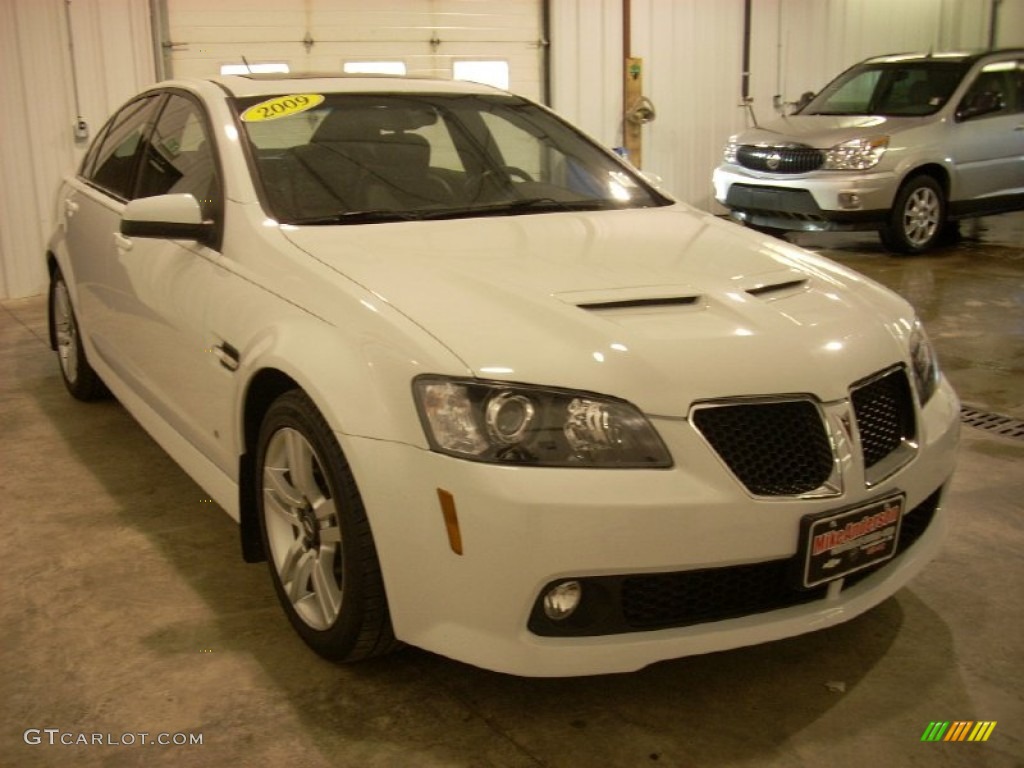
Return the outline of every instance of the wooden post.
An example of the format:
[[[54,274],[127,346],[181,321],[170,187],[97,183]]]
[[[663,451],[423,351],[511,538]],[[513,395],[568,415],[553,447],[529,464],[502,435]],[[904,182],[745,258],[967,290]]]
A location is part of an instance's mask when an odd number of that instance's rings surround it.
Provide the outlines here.
[[[629,161],[638,169],[642,168],[642,125],[631,121],[626,118],[628,111],[643,95],[643,60],[639,57],[627,57],[625,61],[623,114],[623,145],[627,152]]]

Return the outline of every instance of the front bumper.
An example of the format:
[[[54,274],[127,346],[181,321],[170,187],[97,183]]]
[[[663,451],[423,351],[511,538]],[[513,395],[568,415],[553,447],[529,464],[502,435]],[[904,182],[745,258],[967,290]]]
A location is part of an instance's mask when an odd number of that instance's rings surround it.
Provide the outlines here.
[[[715,169],[713,176],[716,200],[730,209],[733,218],[752,225],[799,231],[828,231],[876,229],[885,222],[894,199],[898,184],[895,174],[890,172],[860,173],[825,171],[794,175],[769,174],[748,170],[736,165],[722,165]]]
[[[575,470],[507,467],[460,461],[405,445],[339,435],[366,503],[381,563],[396,635],[402,641],[485,668],[526,676],[565,676],[631,671],[661,660],[744,646],[805,633],[849,620],[893,595],[937,554],[950,524],[941,497],[953,469],[959,429],[957,399],[945,383],[920,416],[920,451],[914,460],[889,479],[869,489],[850,487],[840,498],[754,500],[703,445],[688,422],[659,420],[656,425],[677,460],[670,470]],[[850,585],[833,582],[808,601],[719,616],[682,626],[571,636],[545,636],[535,624],[537,599],[548,584],[567,578],[620,581],[626,578],[671,578],[679,572],[735,568],[786,560],[795,556],[801,517],[897,493],[904,492],[909,517],[926,512],[931,518],[896,558]],[[457,555],[449,543],[437,489],[453,495],[464,552]]]

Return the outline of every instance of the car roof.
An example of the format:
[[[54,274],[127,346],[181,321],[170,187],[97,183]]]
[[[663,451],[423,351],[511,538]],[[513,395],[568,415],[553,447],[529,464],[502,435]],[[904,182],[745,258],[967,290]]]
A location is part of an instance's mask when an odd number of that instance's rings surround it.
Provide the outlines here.
[[[358,93],[377,92],[400,93],[427,93],[492,94],[505,92],[491,86],[465,81],[383,75],[354,75],[311,72],[297,73],[250,74],[208,77],[206,81],[215,83],[233,96],[242,97],[270,96],[285,93]]]
[[[972,50],[932,52],[911,52],[890,54],[868,58],[862,63],[866,64],[935,61],[967,62],[972,63],[983,58],[1010,55],[1024,56],[1024,48],[1007,48],[1006,49]]]

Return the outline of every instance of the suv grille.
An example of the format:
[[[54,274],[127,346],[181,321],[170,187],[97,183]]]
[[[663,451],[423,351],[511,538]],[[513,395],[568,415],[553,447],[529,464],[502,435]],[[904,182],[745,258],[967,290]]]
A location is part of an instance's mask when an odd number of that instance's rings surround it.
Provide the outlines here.
[[[915,433],[913,401],[905,370],[897,369],[855,388],[850,395],[860,434],[865,467],[869,469],[887,457],[907,441],[914,440]]]
[[[700,408],[693,413],[693,423],[736,476],[752,494],[763,496],[783,496],[809,493],[823,486],[833,472],[833,453],[819,409],[807,399],[781,402],[735,404]]]
[[[824,163],[823,151],[806,146],[790,147],[767,147],[748,145],[741,145],[737,150],[737,162],[742,166],[753,170],[785,174],[807,173],[819,169]]]

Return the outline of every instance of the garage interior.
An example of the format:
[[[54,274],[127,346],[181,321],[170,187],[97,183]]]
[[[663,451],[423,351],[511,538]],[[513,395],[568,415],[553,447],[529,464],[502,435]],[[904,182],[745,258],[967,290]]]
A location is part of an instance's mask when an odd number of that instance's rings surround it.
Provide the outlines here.
[[[309,652],[281,614],[265,566],[241,562],[235,526],[112,399],[87,405],[68,398],[48,342],[43,252],[56,215],[52,199],[61,175],[72,172],[107,115],[138,89],[165,76],[203,76],[229,64],[288,62],[293,70],[342,70],[346,62],[402,62],[407,73],[452,77],[455,62],[503,63],[509,89],[548,104],[608,147],[624,147],[679,200],[716,213],[709,178],[728,136],[864,58],[893,51],[1024,45],[1024,0],[728,0],[390,0],[367,8],[342,0],[276,4],[261,0],[225,0],[213,12],[195,0],[7,0],[0,5],[0,61],[4,62],[0,205],[0,417],[4,437],[0,479],[9,534],[3,537],[1,765],[724,766],[862,765],[867,758],[895,766],[1024,766],[1024,629],[1018,593],[1024,578],[1024,212],[967,221],[959,241],[921,257],[893,257],[871,233],[790,235],[790,241],[834,259],[897,291],[916,308],[938,350],[941,364],[964,403],[961,454],[950,497],[955,527],[940,557],[895,597],[847,624],[772,644],[660,663],[633,674],[569,679],[523,679],[480,670],[414,648],[355,666],[334,666]],[[202,734],[201,746],[33,745],[29,729],[120,735],[158,732]],[[930,722],[995,721],[986,743],[923,743]],[[640,129],[623,120],[631,93],[649,98],[657,115]],[[741,105],[744,27],[750,26],[749,104]],[[639,92],[624,86],[624,67],[632,60],[642,68]]]

